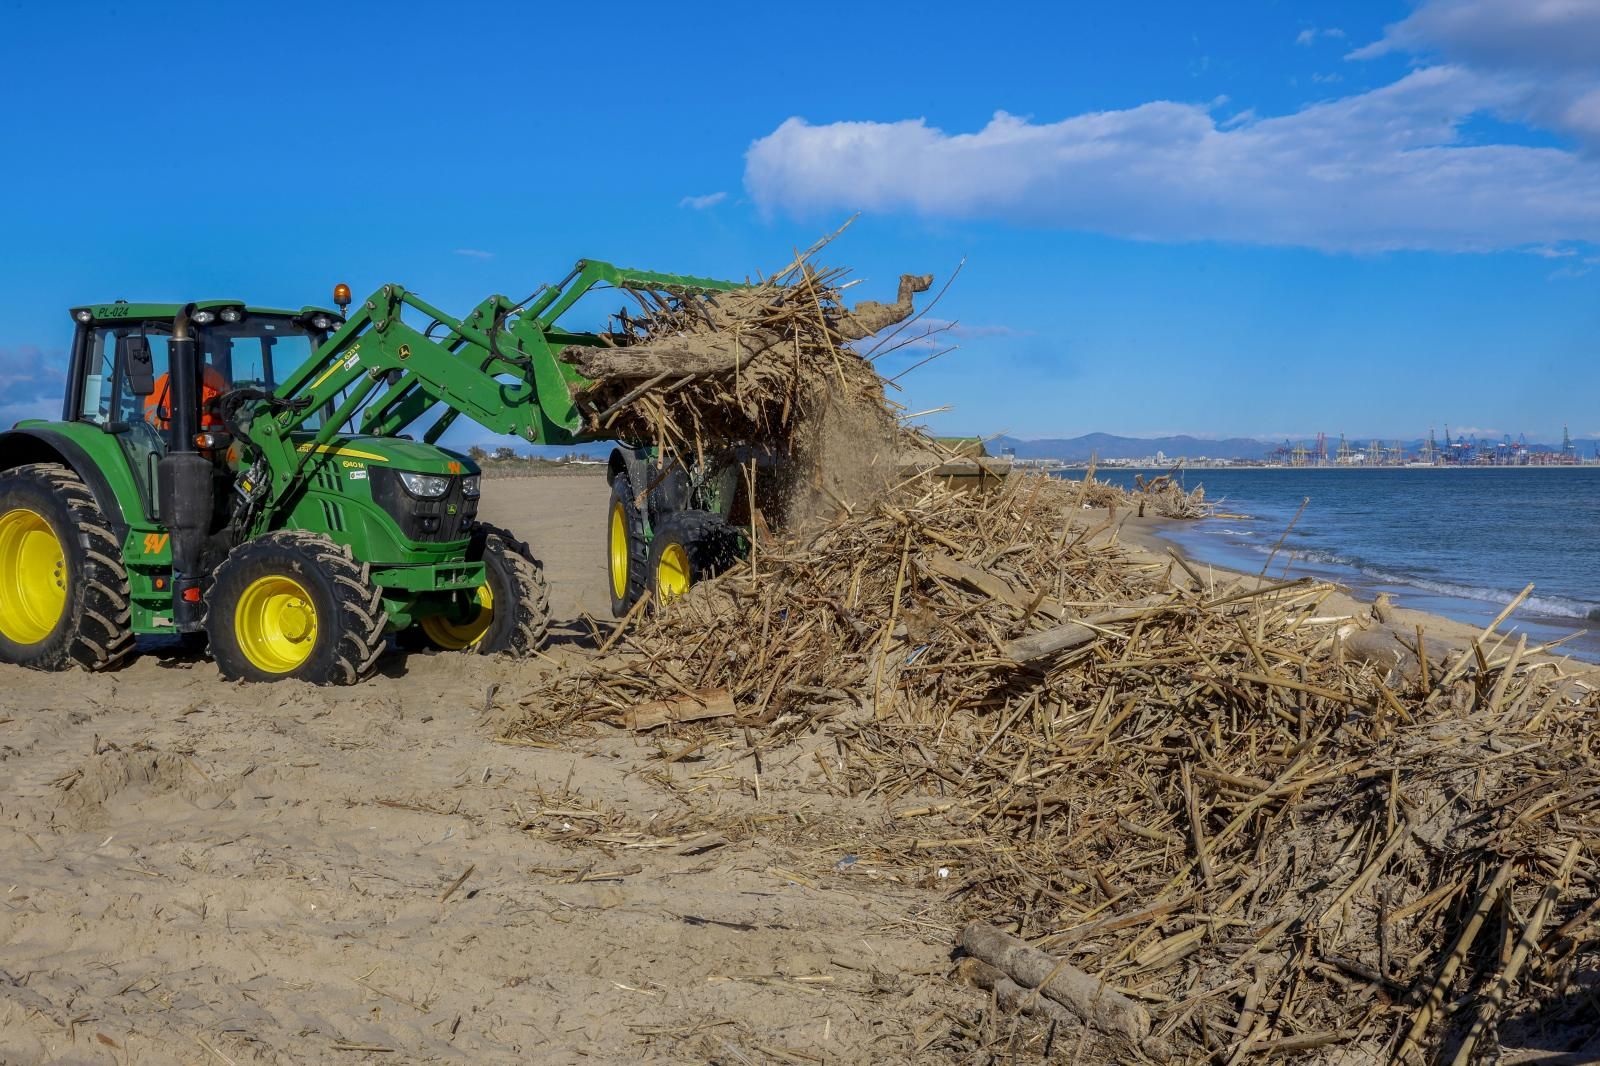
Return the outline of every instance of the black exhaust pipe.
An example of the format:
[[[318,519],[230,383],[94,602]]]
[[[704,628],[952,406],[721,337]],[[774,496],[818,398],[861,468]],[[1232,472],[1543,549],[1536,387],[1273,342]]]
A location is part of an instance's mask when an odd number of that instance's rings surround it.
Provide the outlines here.
[[[199,404],[202,375],[199,346],[191,331],[191,304],[177,314],[169,347],[169,424],[172,438],[168,452],[158,463],[158,517],[169,533],[173,565],[173,621],[181,633],[203,630],[204,618],[202,558],[214,515],[213,462],[201,453],[195,439],[199,428]]]

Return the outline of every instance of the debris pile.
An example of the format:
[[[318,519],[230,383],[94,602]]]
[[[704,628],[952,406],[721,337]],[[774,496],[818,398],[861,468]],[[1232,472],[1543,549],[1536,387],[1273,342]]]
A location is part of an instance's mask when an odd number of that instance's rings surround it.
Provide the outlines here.
[[[1160,517],[1176,519],[1198,519],[1210,516],[1214,509],[1213,505],[1207,502],[1203,485],[1187,491],[1171,474],[1157,476],[1147,482],[1141,474],[1135,474],[1135,489],[1128,493],[1141,518],[1148,514]]]
[[[1598,963],[1600,800],[1596,691],[1494,631],[1452,654],[1396,636],[1408,659],[1356,653],[1352,621],[1324,613],[1332,586],[1303,581],[1212,586],[1179,562],[1136,563],[1117,545],[1115,519],[1081,507],[1092,483],[1013,475],[997,492],[959,493],[934,480],[915,480],[794,540],[758,542],[752,558],[619,632],[616,653],[555,676],[529,698],[513,734],[540,739],[585,720],[695,735],[732,726],[760,752],[821,732],[833,741],[814,786],[885,805],[875,860],[952,870],[929,919],[961,932],[962,977],[989,991],[999,1008],[1040,1015],[1030,1048],[1070,1039],[1089,1062],[1161,1058],[1230,1062],[1300,1051],[1343,1063],[1453,1055],[1462,1063],[1494,1047],[1499,1027],[1585,1017]],[[946,1047],[972,1052],[979,1038],[957,1025]]]
[[[576,398],[588,432],[656,446],[671,452],[700,457],[707,448],[752,444],[788,448],[798,426],[820,422],[827,407],[862,413],[881,428],[894,429],[897,425],[884,399],[882,382],[870,362],[851,345],[912,318],[914,295],[928,290],[932,276],[903,275],[895,303],[863,301],[848,309],[843,298],[848,269],[819,267],[814,260],[831,237],[800,254],[786,269],[739,290],[682,296],[628,290],[640,304],[637,316],[624,311],[614,317],[612,330],[601,335],[612,347],[568,347],[560,356],[592,383]]]

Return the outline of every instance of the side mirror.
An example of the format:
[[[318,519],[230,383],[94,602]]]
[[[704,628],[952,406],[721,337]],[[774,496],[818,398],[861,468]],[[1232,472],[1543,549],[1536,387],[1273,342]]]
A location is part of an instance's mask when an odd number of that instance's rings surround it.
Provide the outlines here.
[[[142,334],[135,334],[125,338],[125,356],[130,392],[138,396],[148,396],[154,393],[155,385],[152,356],[148,338]]]

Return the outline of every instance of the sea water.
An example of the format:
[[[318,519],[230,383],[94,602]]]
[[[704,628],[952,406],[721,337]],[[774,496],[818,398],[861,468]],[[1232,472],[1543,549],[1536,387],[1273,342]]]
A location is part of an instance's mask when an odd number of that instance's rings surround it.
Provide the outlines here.
[[[1269,576],[1308,576],[1336,581],[1367,597],[1386,591],[1399,606],[1436,613],[1472,624],[1486,625],[1527,583],[1536,588],[1504,628],[1525,631],[1531,644],[1567,637],[1566,649],[1579,658],[1600,662],[1600,467],[1572,468],[1251,468],[1190,470],[1177,475],[1188,489],[1204,485],[1207,499],[1224,512],[1245,515],[1179,523],[1161,531],[1194,560],[1252,573],[1260,572],[1304,500],[1310,500],[1270,564]],[[1131,488],[1135,471],[1116,469],[1096,473],[1102,479]],[[1082,472],[1064,471],[1064,478],[1082,477]],[[1142,471],[1146,479],[1166,471]]]

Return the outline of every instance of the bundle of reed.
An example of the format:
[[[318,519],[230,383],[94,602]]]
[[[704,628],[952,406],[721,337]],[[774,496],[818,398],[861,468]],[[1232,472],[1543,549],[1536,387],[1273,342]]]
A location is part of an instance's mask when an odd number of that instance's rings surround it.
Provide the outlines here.
[[[1143,1056],[1229,1062],[1296,1052],[1347,1062],[1449,1055],[1462,1063],[1493,1043],[1501,1025],[1587,1010],[1583,983],[1598,964],[1600,775],[1592,725],[1600,700],[1584,681],[1491,628],[1451,655],[1390,634],[1408,659],[1359,652],[1352,620],[1323,613],[1333,587],[1307,580],[1213,586],[1175,560],[1137,563],[1115,544],[1115,520],[1081,509],[1087,484],[1013,475],[997,493],[958,493],[933,480],[916,480],[797,539],[760,543],[750,560],[618,633],[615,655],[557,675],[528,696],[516,734],[538,737],[587,719],[690,733],[728,728],[765,751],[823,729],[839,755],[815,786],[886,806],[873,858],[911,872],[932,862],[955,873],[925,916],[956,929],[974,961],[961,974],[993,991],[997,1010],[1052,1004],[1045,1021],[1078,1023],[1087,1061],[1131,1061]],[[970,1053],[970,1038],[954,1032],[948,1045]]]

